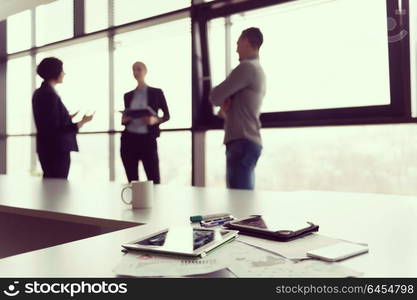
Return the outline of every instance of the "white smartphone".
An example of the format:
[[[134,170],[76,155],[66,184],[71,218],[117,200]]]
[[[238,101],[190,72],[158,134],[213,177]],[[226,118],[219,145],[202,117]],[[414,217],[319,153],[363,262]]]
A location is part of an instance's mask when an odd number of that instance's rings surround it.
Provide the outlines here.
[[[326,261],[333,262],[343,260],[360,254],[367,253],[369,250],[367,246],[360,245],[346,242],[341,242],[336,244],[329,246],[313,250],[307,251],[307,256],[318,259]]]

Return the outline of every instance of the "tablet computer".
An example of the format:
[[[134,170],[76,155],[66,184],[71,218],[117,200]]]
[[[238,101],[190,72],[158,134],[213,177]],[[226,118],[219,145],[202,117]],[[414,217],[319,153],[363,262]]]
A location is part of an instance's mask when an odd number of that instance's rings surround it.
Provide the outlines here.
[[[150,107],[147,107],[143,109],[127,109],[123,111],[121,111],[124,115],[129,116],[133,118],[139,118],[147,116],[155,116],[157,115],[155,111]]]
[[[280,241],[289,241],[312,233],[318,231],[319,226],[309,222],[292,220],[288,221],[285,221],[275,216],[267,216],[255,215],[247,218],[239,219],[228,223],[224,225],[227,228],[240,231],[239,233]]]
[[[236,238],[239,231],[220,229],[206,229],[189,227],[183,226],[185,227],[173,227],[165,229],[143,237],[139,239],[122,245],[126,249],[144,251],[195,257],[203,257],[210,251]]]

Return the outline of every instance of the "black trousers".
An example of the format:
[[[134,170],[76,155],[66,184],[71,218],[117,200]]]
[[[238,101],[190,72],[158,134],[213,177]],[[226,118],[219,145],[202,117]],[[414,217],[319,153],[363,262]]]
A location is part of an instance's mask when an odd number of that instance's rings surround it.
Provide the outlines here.
[[[70,156],[70,152],[58,152],[49,151],[45,152],[38,152],[39,159],[43,172],[43,178],[56,178],[67,179],[69,172],[71,159]]]
[[[138,164],[141,160],[148,180],[152,180],[155,184],[159,184],[160,182],[159,160],[157,148],[157,142],[155,137],[148,134],[138,134],[127,132],[123,132],[121,139],[121,156],[127,178],[129,182],[139,179]]]

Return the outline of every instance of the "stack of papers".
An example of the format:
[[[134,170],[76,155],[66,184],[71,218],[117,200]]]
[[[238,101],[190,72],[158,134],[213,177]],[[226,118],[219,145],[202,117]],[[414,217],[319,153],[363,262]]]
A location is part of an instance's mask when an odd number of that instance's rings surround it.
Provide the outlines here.
[[[313,260],[295,262],[277,254],[238,241],[234,241],[223,246],[215,250],[205,257],[201,259],[191,259],[168,256],[130,252],[124,255],[114,271],[118,275],[124,276],[145,277],[178,277],[203,274],[206,274],[224,269],[227,269],[238,277],[351,277],[356,277],[362,274],[336,263],[329,263]]]
[[[243,235],[239,235],[238,240],[253,246],[258,247],[262,249],[267,250],[292,260],[296,260],[311,259],[306,254],[308,251],[329,246],[334,245],[341,242],[342,240],[329,237],[315,233],[306,236],[302,238],[293,240],[289,242],[280,242],[248,236]],[[365,245],[365,244],[351,242],[351,243]]]
[[[210,256],[200,259],[193,259],[181,258],[173,256],[166,256],[155,254],[141,254],[133,252],[125,254],[118,265],[113,271],[118,275],[140,277],[179,277],[183,276],[205,274],[217,271],[226,268],[216,257]]]
[[[266,278],[280,277],[357,277],[361,275],[360,273],[336,263],[327,263],[320,261],[312,260],[295,262],[274,254],[248,245],[243,243],[237,242],[233,254],[229,268],[237,277],[268,277]]]

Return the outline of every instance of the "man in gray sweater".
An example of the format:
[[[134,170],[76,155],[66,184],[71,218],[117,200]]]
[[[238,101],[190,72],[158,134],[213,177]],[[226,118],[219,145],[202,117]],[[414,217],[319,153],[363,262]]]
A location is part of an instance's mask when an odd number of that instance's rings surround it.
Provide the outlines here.
[[[226,146],[226,152],[227,168],[226,172],[227,186],[234,189],[254,189],[254,170],[261,153],[262,147],[260,132],[261,123],[259,118],[260,114],[260,109],[265,92],[265,75],[259,61],[259,49],[263,42],[263,35],[259,29],[253,27],[242,31],[237,43],[237,52],[239,56],[240,63],[222,83],[212,89],[210,97],[210,101],[217,106],[221,106],[220,114],[225,120],[225,132],[224,143]]]

